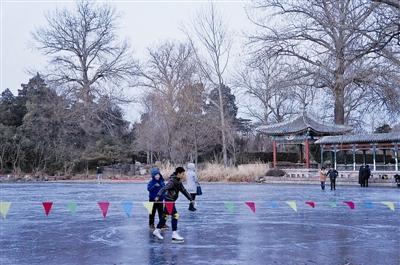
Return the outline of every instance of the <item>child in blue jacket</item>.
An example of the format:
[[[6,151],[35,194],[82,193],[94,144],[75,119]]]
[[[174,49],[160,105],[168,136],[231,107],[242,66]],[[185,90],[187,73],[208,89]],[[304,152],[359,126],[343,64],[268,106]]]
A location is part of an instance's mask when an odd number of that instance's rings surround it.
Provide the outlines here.
[[[165,185],[164,179],[159,170],[157,167],[156,167],[151,170],[151,175],[152,179],[149,182],[147,186],[147,190],[149,191],[149,200],[150,202],[154,202],[151,214],[149,214],[149,225],[150,229],[155,229],[154,222],[156,212],[158,212],[159,219],[160,221],[163,216],[163,198],[159,199],[159,201],[155,202],[155,198],[156,198],[158,193]],[[163,228],[168,230],[168,226],[165,225]]]

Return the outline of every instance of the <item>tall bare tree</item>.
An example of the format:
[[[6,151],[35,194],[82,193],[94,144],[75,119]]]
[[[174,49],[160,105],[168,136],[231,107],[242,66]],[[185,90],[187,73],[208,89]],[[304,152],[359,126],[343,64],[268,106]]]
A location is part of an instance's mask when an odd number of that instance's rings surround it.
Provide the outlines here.
[[[255,49],[255,53],[261,58],[269,58],[277,56],[291,59],[304,64],[310,76],[315,82],[315,87],[327,88],[333,97],[334,119],[335,123],[345,124],[345,92],[353,86],[362,82],[365,86],[370,79],[368,73],[373,72],[377,58],[374,53],[388,37],[380,33],[379,27],[374,18],[375,11],[381,8],[381,4],[359,0],[329,0],[301,1],[279,0],[262,0],[255,3],[256,11],[263,11],[263,15],[259,17],[253,16],[252,20],[258,28],[257,32],[250,37],[250,44]],[[271,16],[279,19],[280,22],[267,20],[265,16]],[[360,64],[363,68],[357,68]],[[370,89],[370,85],[364,87]]]
[[[177,125],[179,122],[179,112],[182,107],[182,102],[184,91],[191,87],[194,83],[199,83],[199,79],[197,73],[197,65],[193,49],[190,44],[166,42],[152,49],[149,49],[149,61],[143,69],[141,73],[141,78],[140,85],[148,89],[148,93],[145,98],[150,102],[146,102],[149,119],[156,115],[158,126],[164,126],[158,137],[164,137],[164,150],[168,158],[174,160],[175,146],[177,144],[176,140],[179,135]]]
[[[126,98],[122,96],[122,90],[137,73],[138,69],[127,43],[118,41],[116,34],[118,16],[113,8],[105,4],[99,5],[92,1],[85,0],[77,2],[76,10],[61,9],[47,15],[47,24],[34,32],[33,36],[37,43],[40,51],[51,57],[48,81],[53,82],[57,88],[62,88],[64,93],[82,103],[85,109],[83,112],[88,112],[87,108],[93,107],[93,103],[104,96],[117,103],[125,102]]]
[[[228,166],[227,145],[227,133],[228,127],[225,120],[225,115],[223,101],[222,88],[225,84],[224,76],[226,75],[226,70],[229,62],[232,43],[230,33],[223,21],[221,15],[218,13],[214,4],[210,4],[207,9],[204,9],[198,12],[193,22],[193,35],[186,29],[186,34],[195,49],[201,71],[205,79],[212,88],[217,87],[220,99],[216,102],[212,102],[219,110],[221,137],[223,160],[225,166]]]

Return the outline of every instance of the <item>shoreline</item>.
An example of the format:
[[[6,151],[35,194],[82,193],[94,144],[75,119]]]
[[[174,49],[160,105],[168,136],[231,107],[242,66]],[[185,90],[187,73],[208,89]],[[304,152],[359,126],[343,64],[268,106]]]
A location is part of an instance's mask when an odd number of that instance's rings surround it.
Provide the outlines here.
[[[262,185],[274,184],[275,185],[285,184],[294,185],[320,185],[319,179],[309,179],[305,178],[291,179],[277,179],[277,177],[264,177],[263,181],[245,182],[233,182],[223,181],[205,182],[200,181],[202,185],[213,185],[224,184],[233,185],[237,184],[242,185],[251,185],[255,184]],[[0,179],[0,184],[20,184],[35,183],[40,184],[49,183],[53,184],[57,183],[68,184],[98,184],[96,179],[83,180],[85,179],[78,179],[76,180],[60,180],[38,181],[1,181]],[[101,184],[147,184],[149,180],[145,179],[106,179],[101,182]],[[369,187],[389,187],[398,188],[395,182],[390,180],[375,182],[375,178],[369,182]],[[360,186],[356,180],[345,179],[339,180],[335,183],[339,186]],[[327,181],[326,184],[329,189],[329,181]]]

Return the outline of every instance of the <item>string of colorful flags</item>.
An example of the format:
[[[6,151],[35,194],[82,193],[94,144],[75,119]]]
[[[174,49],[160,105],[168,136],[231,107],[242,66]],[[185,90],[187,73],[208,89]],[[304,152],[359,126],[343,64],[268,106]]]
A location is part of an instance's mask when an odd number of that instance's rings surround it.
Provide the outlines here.
[[[331,207],[336,207],[340,205],[344,205],[353,211],[356,207],[356,203],[353,201],[345,201],[339,202],[335,201],[331,201],[326,204]],[[5,220],[13,202],[6,202],[0,201],[0,213]],[[100,208],[103,218],[106,218],[111,203],[107,201],[103,201],[101,202],[97,202],[99,208]],[[133,202],[122,202],[121,206],[124,211],[128,217],[132,217],[133,206]],[[46,216],[49,215],[53,207],[53,202],[49,201],[45,202],[41,202]],[[238,203],[232,202],[224,202],[225,209],[229,212],[235,212]],[[291,201],[283,201],[283,203],[290,207],[293,211],[298,212],[298,201],[293,200]],[[395,211],[395,202],[389,201],[380,201],[379,203],[385,206],[391,210],[391,211]],[[68,211],[72,214],[76,213],[77,206],[77,202],[69,202],[67,206]],[[248,207],[251,212],[256,213],[256,202],[252,201],[247,201],[243,203]],[[172,214],[175,202],[158,202],[160,203],[164,203],[168,213]],[[143,206],[148,210],[149,214],[152,212],[153,206],[155,202],[143,202]],[[370,209],[374,208],[374,203],[370,201],[365,201],[360,205],[364,205],[365,208]],[[317,208],[317,202],[313,201],[305,201],[304,203],[311,208]],[[276,201],[272,201],[270,205],[271,208],[278,208],[280,204]]]

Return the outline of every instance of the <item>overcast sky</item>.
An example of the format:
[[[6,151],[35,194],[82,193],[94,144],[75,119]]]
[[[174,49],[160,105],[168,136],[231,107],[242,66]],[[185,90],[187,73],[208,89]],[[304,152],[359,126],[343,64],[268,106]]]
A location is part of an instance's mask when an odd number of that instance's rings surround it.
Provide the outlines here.
[[[47,59],[34,48],[35,44],[32,39],[31,32],[37,28],[46,25],[45,14],[59,8],[67,7],[74,8],[75,1],[36,1],[0,0],[1,4],[1,73],[0,80],[1,84],[0,92],[9,87],[15,95],[21,83],[27,83],[31,75],[26,71],[31,70],[40,72],[47,65]],[[121,39],[127,39],[134,51],[136,58],[143,60],[146,56],[146,48],[156,45],[165,40],[184,40],[184,35],[181,31],[182,25],[189,24],[196,11],[207,5],[209,1],[109,1],[122,15],[119,21],[120,29],[118,33]],[[232,57],[231,71],[238,65],[238,56],[244,41],[243,32],[247,31],[252,27],[246,16],[245,7],[249,5],[249,1],[215,1],[219,10],[230,29],[234,34],[233,59]],[[130,105],[124,107],[127,119],[131,121],[137,120],[141,110],[139,105]],[[136,93],[132,91],[128,93]]]

